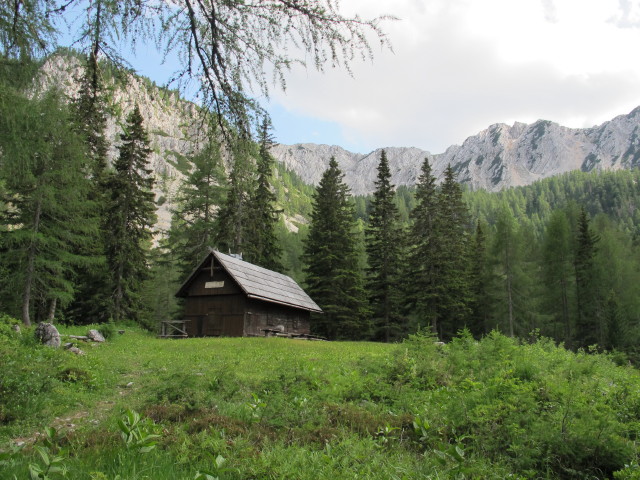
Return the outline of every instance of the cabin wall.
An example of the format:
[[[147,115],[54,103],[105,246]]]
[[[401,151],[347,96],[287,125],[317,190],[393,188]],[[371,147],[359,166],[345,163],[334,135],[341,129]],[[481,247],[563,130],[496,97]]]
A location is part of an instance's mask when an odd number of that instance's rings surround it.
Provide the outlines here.
[[[186,331],[190,337],[213,336],[243,336],[244,332],[245,310],[246,300],[243,292],[232,278],[223,270],[219,268],[212,270],[207,268],[200,271],[188,289],[188,295],[185,300],[184,319],[187,320]]]
[[[247,303],[247,310],[245,320],[245,335],[252,336],[262,336],[265,334],[264,329],[275,329],[282,325],[284,333],[306,334],[310,334],[310,315],[308,311],[293,308],[281,305],[249,299]]]

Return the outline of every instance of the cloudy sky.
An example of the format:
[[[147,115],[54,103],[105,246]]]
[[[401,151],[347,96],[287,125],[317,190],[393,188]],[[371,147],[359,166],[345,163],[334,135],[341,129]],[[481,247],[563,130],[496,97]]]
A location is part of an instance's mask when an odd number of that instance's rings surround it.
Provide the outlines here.
[[[394,52],[376,50],[375,61],[355,64],[353,79],[343,70],[329,70],[323,74],[299,68],[289,73],[287,92],[273,91],[269,108],[273,116],[276,136],[281,143],[321,143],[338,145],[364,154],[380,146],[413,146],[439,153],[494,123],[532,122],[538,119],[551,120],[570,127],[593,126],[640,106],[640,0],[341,0],[342,11],[368,17],[388,13],[401,19],[386,25]]]
[[[538,119],[550,120],[571,127],[589,127],[629,112],[640,104],[640,0],[339,0],[344,14],[358,13],[365,19],[388,13],[400,19],[384,26],[393,45],[393,52],[374,47],[375,60],[352,64],[353,78],[343,69],[328,69],[323,75],[311,69],[296,68],[287,75],[287,92],[272,90],[268,108],[273,118],[276,138],[280,143],[320,143],[341,146],[354,152],[367,153],[379,147],[415,146],[438,154],[495,123],[532,122]],[[143,50],[133,62],[141,73],[163,84],[172,68],[160,65],[161,58],[155,51]]]

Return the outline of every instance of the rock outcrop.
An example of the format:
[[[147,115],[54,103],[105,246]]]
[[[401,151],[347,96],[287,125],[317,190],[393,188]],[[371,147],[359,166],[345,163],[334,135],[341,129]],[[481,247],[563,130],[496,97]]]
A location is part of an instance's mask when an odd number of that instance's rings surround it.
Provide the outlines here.
[[[38,324],[35,330],[34,334],[38,341],[44,345],[56,348],[60,347],[61,343],[61,338],[59,333],[57,329],[54,325],[50,323],[43,322]]]
[[[495,191],[514,186],[526,185],[540,179],[574,170],[582,171],[628,169],[640,166],[640,106],[626,115],[621,115],[601,125],[585,129],[575,129],[564,127],[549,121],[541,120],[529,125],[517,122],[513,125],[495,124],[464,141],[462,145],[451,146],[443,153],[435,155],[421,149],[391,147],[385,148],[389,162],[393,183],[397,186],[415,184],[420,174],[420,167],[425,157],[429,157],[434,174],[440,178],[448,165],[452,165],[459,181],[473,188]],[[348,152],[340,147],[310,144],[278,145],[273,148],[274,156],[308,183],[317,184],[333,155],[345,174],[345,180],[355,194],[367,194],[373,192],[381,148],[366,155]]]

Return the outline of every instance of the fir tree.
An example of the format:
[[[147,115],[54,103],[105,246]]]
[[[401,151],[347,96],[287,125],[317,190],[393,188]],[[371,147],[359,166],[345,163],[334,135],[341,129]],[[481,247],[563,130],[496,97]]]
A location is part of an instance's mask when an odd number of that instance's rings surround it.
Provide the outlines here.
[[[562,326],[564,340],[569,347],[572,342],[572,299],[570,295],[572,288],[570,284],[571,276],[571,248],[572,244],[569,224],[565,213],[561,210],[554,210],[546,230],[543,245],[543,284],[546,288],[547,309],[557,323]]]
[[[76,287],[74,280],[76,270],[91,263],[92,259],[79,253],[81,247],[95,232],[97,226],[91,213],[92,203],[88,196],[90,187],[86,176],[87,172],[81,140],[70,127],[71,123],[68,112],[56,93],[49,92],[39,99],[32,100],[6,89],[0,96],[0,163],[6,184],[8,197],[5,201],[9,206],[3,214],[2,224],[7,226],[1,232],[1,264],[12,274],[0,280],[5,308],[15,314],[19,308],[23,322],[29,326],[33,319],[53,321],[58,307],[63,307],[73,299]]]
[[[255,168],[253,162],[253,151],[254,146],[246,135],[242,135],[235,143],[233,150],[234,160],[232,169],[229,178],[226,198],[219,211],[215,238],[215,242],[220,251],[234,253],[243,253],[244,248],[250,245],[250,240],[253,233],[251,229],[251,196],[256,188]]]
[[[368,262],[367,290],[369,294],[369,303],[377,332],[374,338],[381,338],[388,342],[391,338],[399,336],[402,332],[402,318],[399,311],[400,277],[402,258],[402,230],[399,223],[399,216],[397,207],[394,202],[394,187],[391,183],[391,177],[386,152],[382,149],[378,170],[378,175],[369,214],[369,222],[365,231],[366,247]]]
[[[467,325],[470,331],[475,338],[480,338],[483,334],[488,333],[489,318],[492,304],[492,298],[489,287],[491,283],[491,275],[488,261],[485,229],[482,224],[478,220],[475,233],[470,244],[469,267],[469,273],[470,299],[469,303],[470,313]]]
[[[92,52],[87,59],[82,76],[78,79],[80,87],[78,93],[72,104],[72,111],[77,132],[83,139],[88,163],[90,180],[92,185],[90,197],[95,207],[92,213],[98,223],[104,217],[106,204],[108,199],[107,184],[107,158],[108,144],[105,134],[107,109],[104,97],[102,78],[99,71],[99,66],[95,56]],[[67,312],[70,319],[75,323],[88,323],[107,320],[108,305],[109,301],[107,268],[105,254],[105,237],[111,234],[109,230],[100,229],[92,239],[81,246],[81,254],[95,257],[95,261],[90,267],[77,271],[77,281],[79,291]]]
[[[421,327],[424,321],[431,329],[434,334],[438,334],[438,313],[436,308],[437,294],[437,270],[435,259],[440,248],[439,243],[440,239],[436,230],[437,222],[437,196],[436,179],[433,175],[429,161],[425,157],[416,189],[416,205],[411,214],[412,221],[410,237],[409,268],[409,273],[406,278],[408,283],[406,289],[406,304],[409,312],[416,316]]]
[[[315,334],[324,336],[330,339],[359,339],[368,337],[370,332],[367,317],[365,293],[359,267],[358,242],[355,232],[357,226],[354,215],[354,207],[341,172],[335,159],[331,158],[329,167],[324,173],[314,196],[314,202],[308,236],[305,241],[303,258],[305,265],[307,291],[323,310],[323,314],[313,318],[312,330]]]
[[[280,259],[282,253],[276,233],[276,227],[279,220],[280,212],[275,208],[276,196],[272,190],[270,181],[274,160],[270,152],[270,148],[274,143],[269,131],[270,127],[270,120],[265,116],[260,130],[259,149],[257,164],[257,187],[251,197],[250,215],[251,224],[250,228],[252,233],[246,253],[246,260],[269,269],[279,271],[283,268]]]
[[[210,247],[216,246],[214,239],[216,228],[217,210],[224,200],[226,178],[221,156],[221,147],[217,139],[217,133],[214,127],[210,135],[210,139],[203,149],[192,157],[193,167],[180,187],[176,198],[177,208],[173,213],[172,224],[169,233],[171,249],[175,251],[179,267],[184,275],[190,273],[195,266],[208,252]]]
[[[443,338],[449,339],[464,327],[469,313],[468,305],[470,298],[469,285],[467,277],[468,261],[467,262],[469,217],[468,210],[462,199],[462,191],[460,185],[456,181],[453,169],[450,164],[444,171],[444,179],[437,197],[437,210],[435,231],[439,237],[435,251],[434,261],[437,274],[434,284],[436,295],[436,306],[440,323],[440,333]]]
[[[592,231],[586,211],[582,208],[579,215],[574,261],[576,300],[576,346],[585,348],[596,343],[605,344],[607,328],[600,319],[600,304],[598,281],[594,263],[599,237]]]
[[[109,228],[110,234],[106,240],[106,252],[110,275],[112,297],[111,314],[113,320],[117,321],[127,318],[138,321],[141,306],[139,300],[141,286],[148,273],[147,257],[152,234],[151,229],[155,221],[155,207],[151,171],[148,167],[148,157],[150,153],[148,135],[143,126],[143,119],[137,105],[128,117],[124,132],[121,136],[122,143],[119,147],[119,156],[114,163],[114,171],[108,181],[110,197],[105,217],[105,228]]]

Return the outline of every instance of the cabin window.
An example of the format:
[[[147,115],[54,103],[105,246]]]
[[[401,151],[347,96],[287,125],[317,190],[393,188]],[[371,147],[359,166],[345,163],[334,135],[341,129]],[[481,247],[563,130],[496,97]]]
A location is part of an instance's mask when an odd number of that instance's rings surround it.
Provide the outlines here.
[[[224,281],[211,281],[205,283],[205,288],[208,289],[223,288],[224,286]]]

